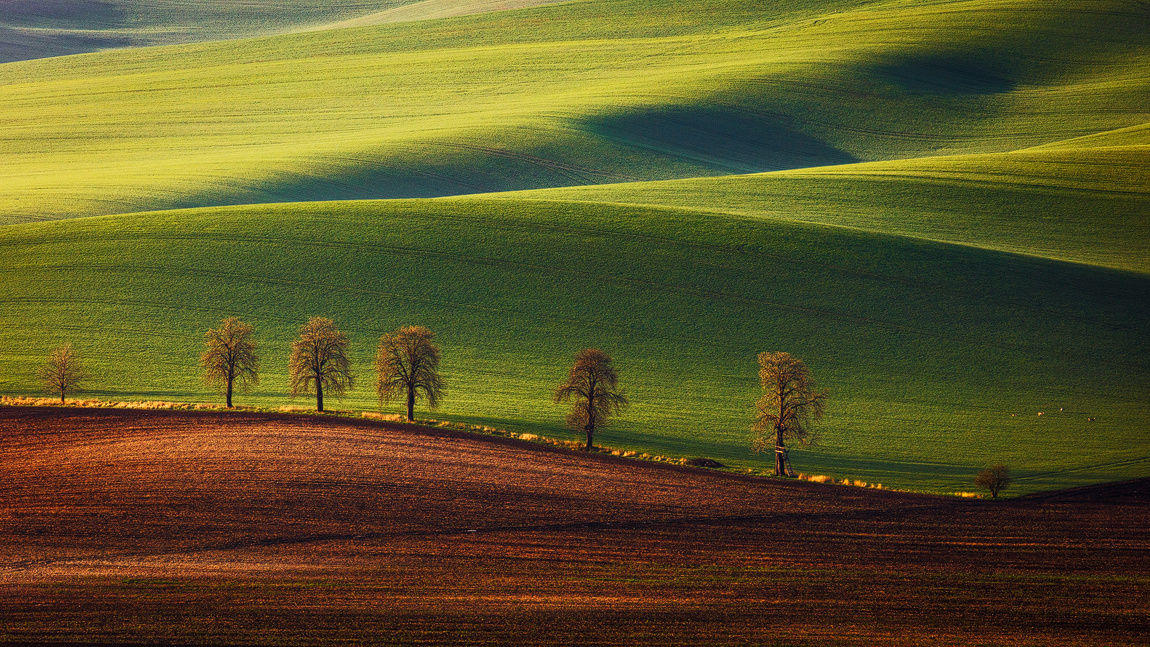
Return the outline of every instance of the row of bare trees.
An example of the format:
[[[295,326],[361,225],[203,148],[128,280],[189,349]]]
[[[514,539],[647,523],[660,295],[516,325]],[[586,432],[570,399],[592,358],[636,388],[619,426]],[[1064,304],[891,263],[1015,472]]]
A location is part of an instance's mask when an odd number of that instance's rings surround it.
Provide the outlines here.
[[[763,394],[757,404],[755,450],[775,452],[775,474],[790,474],[786,442],[807,443],[810,439],[810,423],[820,418],[827,394],[816,390],[811,373],[802,361],[784,352],[766,352],[758,356]],[[375,361],[377,395],[382,403],[401,397],[405,399],[407,420],[413,421],[416,401],[422,397],[432,410],[440,404],[446,387],[438,369],[441,355],[432,331],[422,326],[406,326],[380,336]],[[346,336],[329,318],[313,317],[302,326],[289,354],[289,375],[292,396],[315,394],[317,411],[324,411],[324,395],[341,396],[355,384]],[[566,420],[569,428],[585,435],[585,450],[592,450],[596,432],[613,416],[628,405],[628,399],[620,388],[618,374],[608,353],[592,347],[578,352],[566,378],[554,391],[554,402],[570,404]],[[227,408],[233,408],[233,392],[258,384],[260,360],[252,326],[232,316],[205,333],[203,354],[200,359],[206,383],[223,391]],[[42,369],[41,377],[49,391],[59,394],[62,403],[87,375],[74,348],[68,344],[55,349]]]
[[[431,408],[437,407],[444,393],[444,384],[438,370],[440,353],[432,331],[422,326],[405,326],[382,336],[377,347],[375,363],[378,395],[381,401],[390,401],[396,397],[406,397],[407,420],[414,420],[414,408],[417,397],[422,396]],[[293,342],[289,359],[289,376],[292,396],[315,394],[317,411],[324,411],[324,395],[341,396],[355,384],[348,350],[348,337],[329,318],[313,317],[300,328],[298,338]],[[219,327],[205,333],[205,350],[201,357],[206,382],[224,389],[227,407],[232,408],[232,395],[236,387],[245,388],[258,383],[259,361],[252,326],[232,317],[222,320]]]
[[[821,418],[828,393],[819,390],[806,363],[786,352],[765,352],[758,355],[759,376],[762,394],[756,404],[753,448],[761,454],[773,450],[775,475],[792,475],[788,457],[787,443],[807,444],[813,441],[812,424]],[[421,396],[433,410],[442,400],[446,385],[439,373],[440,352],[432,331],[422,326],[406,326],[380,336],[375,359],[376,387],[381,403],[404,397],[408,421],[413,421],[415,402]],[[324,411],[324,394],[340,396],[354,385],[347,336],[328,318],[314,317],[302,326],[293,344],[288,364],[292,397],[314,393],[318,411]],[[598,348],[579,350],[566,378],[554,391],[554,402],[570,404],[566,420],[569,429],[585,434],[585,450],[592,450],[596,432],[630,402],[619,386],[619,378],[611,357]],[[232,316],[204,334],[205,349],[200,359],[207,384],[223,389],[228,409],[233,407],[233,391],[258,384],[260,363],[252,326]],[[59,396],[63,404],[68,393],[74,392],[88,374],[71,343],[56,348],[41,369],[40,376],[47,390]],[[1007,466],[998,464],[981,471],[974,482],[995,497],[1012,482]]]

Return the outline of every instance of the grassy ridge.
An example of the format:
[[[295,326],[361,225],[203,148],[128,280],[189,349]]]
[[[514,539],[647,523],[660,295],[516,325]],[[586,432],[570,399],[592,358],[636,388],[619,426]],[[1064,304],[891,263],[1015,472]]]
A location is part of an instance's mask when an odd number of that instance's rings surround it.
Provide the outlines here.
[[[1141,127],[1011,153],[955,156],[843,165],[762,174],[550,189],[507,194],[511,198],[677,206],[716,212],[817,223],[972,245],[986,248],[1150,273],[1150,143]]]
[[[34,366],[53,343],[70,338],[92,358],[103,395],[206,399],[194,368],[203,330],[224,315],[237,314],[256,323],[265,356],[264,380],[251,401],[283,402],[288,345],[308,315],[327,314],[350,332],[362,380],[342,406],[374,407],[367,371],[377,335],[406,322],[428,325],[442,336],[450,393],[444,414],[558,435],[561,412],[547,397],[576,349],[597,344],[614,353],[635,405],[603,438],[611,444],[684,455],[705,454],[736,464],[751,460],[746,431],[755,395],[755,352],[782,347],[805,358],[833,395],[822,448],[795,456],[802,471],[844,474],[890,485],[945,490],[968,489],[971,474],[988,460],[1004,460],[1019,470],[1022,491],[1144,474],[1150,379],[1147,357],[1150,281],[1141,275],[835,228],[681,210],[571,203],[461,198],[439,200],[268,205],[60,221],[0,228],[0,303],[0,390],[16,392],[34,389]]]
[[[331,30],[246,41],[141,49],[0,65],[0,151],[7,163],[0,193],[0,221],[11,222],[187,206],[311,199],[432,196],[542,187],[723,175],[860,161],[1009,151],[1147,123],[1145,13],[1119,2],[1055,5],[1044,2],[779,2],[766,12],[757,3],[717,0],[684,12],[681,3],[604,0],[417,23]]]

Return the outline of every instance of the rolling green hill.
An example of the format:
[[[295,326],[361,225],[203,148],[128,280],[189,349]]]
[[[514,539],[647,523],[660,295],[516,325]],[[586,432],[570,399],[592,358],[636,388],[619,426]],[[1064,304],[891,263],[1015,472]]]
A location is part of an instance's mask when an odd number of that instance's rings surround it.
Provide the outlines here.
[[[560,186],[710,176],[934,155],[1005,152],[1147,123],[1147,12],[1120,2],[1053,5],[1047,2],[779,2],[766,12],[757,3],[717,0],[687,13],[679,2],[646,3],[600,0],[465,17],[166,48],[146,48],[1,65],[0,154],[6,159],[5,182],[0,187],[0,220],[10,222],[178,207],[321,199],[419,197]]]
[[[603,439],[613,445],[749,465],[748,427],[756,389],[755,353],[780,348],[805,358],[833,395],[821,448],[795,454],[797,468],[940,492],[970,489],[970,476],[988,461],[1006,461],[1019,472],[1021,491],[1150,474],[1150,180],[1150,11],[1128,2],[782,0],[766,4],[741,0],[595,0],[437,18],[491,4],[428,2],[354,14],[354,25],[243,40],[121,50],[0,64],[0,393],[32,391],[36,364],[59,340],[72,340],[94,364],[96,394],[110,398],[204,399],[195,366],[203,329],[232,313],[255,322],[264,350],[265,380],[247,401],[271,405],[285,401],[287,346],[307,316],[325,314],[350,332],[362,380],[342,407],[375,407],[367,371],[378,334],[407,322],[428,325],[442,336],[450,393],[443,415],[559,435],[562,412],[547,399],[575,349],[596,344],[615,354],[635,404]]]
[[[406,323],[422,323],[440,333],[450,394],[443,414],[545,433],[561,434],[562,411],[548,400],[574,350],[596,344],[614,353],[635,406],[601,439],[608,444],[683,455],[706,454],[737,465],[752,460],[747,432],[756,390],[755,352],[781,347],[804,357],[833,396],[821,449],[794,458],[802,471],[838,473],[899,486],[947,490],[968,489],[971,474],[987,461],[1002,459],[1023,475],[1023,490],[1145,473],[1150,409],[1150,278],[1142,275],[836,228],[678,210],[583,204],[461,198],[438,200],[271,205],[81,219],[1,228],[0,361],[8,390],[27,389],[39,358],[57,341],[71,338],[92,360],[99,395],[111,398],[204,398],[195,367],[203,330],[225,315],[236,314],[255,322],[263,347],[265,380],[247,402],[285,403],[287,349],[299,325],[314,313],[330,316],[350,333],[361,384],[342,407],[374,407],[369,367],[378,334]]]
[[[1150,140],[1144,127],[1007,153],[931,157],[908,160],[840,165],[761,174],[563,188],[504,194],[514,199],[571,200],[640,205],[667,205],[718,212],[833,225],[940,241],[1150,273]]]

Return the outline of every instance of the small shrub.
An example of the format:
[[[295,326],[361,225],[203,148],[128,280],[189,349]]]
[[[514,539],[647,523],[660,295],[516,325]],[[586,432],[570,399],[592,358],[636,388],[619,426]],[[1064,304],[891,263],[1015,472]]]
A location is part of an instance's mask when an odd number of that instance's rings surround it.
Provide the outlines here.
[[[704,457],[696,457],[687,459],[683,464],[694,467],[709,468],[716,469],[725,467],[725,465],[713,459]]]

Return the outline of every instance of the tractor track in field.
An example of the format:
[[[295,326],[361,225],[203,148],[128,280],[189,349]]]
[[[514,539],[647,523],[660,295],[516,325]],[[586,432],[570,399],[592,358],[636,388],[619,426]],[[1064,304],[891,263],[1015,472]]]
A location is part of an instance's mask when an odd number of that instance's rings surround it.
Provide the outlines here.
[[[223,543],[191,547],[174,551],[134,551],[102,553],[96,558],[51,559],[31,560],[0,564],[0,578],[7,574],[43,567],[86,564],[94,560],[104,563],[127,560],[160,558],[286,546],[296,546],[332,542],[365,542],[409,538],[428,538],[461,535],[502,535],[507,534],[617,531],[710,526],[740,526],[752,524],[781,524],[815,520],[864,520],[893,514],[889,511],[865,511],[848,514],[838,513],[792,513],[673,518],[596,521],[526,525],[485,526],[387,532],[349,533],[331,533],[297,536],[242,539]],[[937,509],[940,504],[900,507],[898,514]]]

